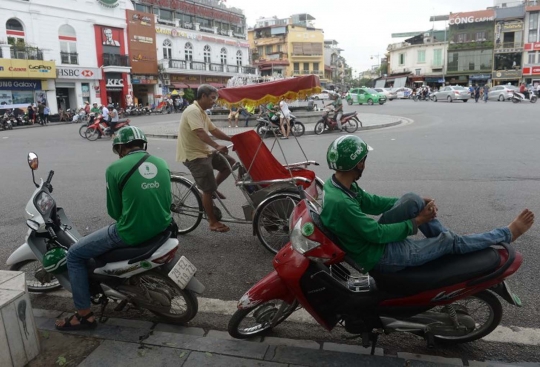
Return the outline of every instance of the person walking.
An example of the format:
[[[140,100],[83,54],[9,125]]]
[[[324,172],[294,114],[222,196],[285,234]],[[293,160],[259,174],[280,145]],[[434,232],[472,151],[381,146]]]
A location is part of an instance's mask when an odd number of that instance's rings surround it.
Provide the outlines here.
[[[483,99],[486,104],[488,100],[489,86],[487,83],[483,86]]]
[[[37,110],[38,108],[39,123],[43,126],[45,125],[44,118],[44,109],[45,107],[43,103],[39,103],[38,101],[38,105]]]
[[[49,124],[49,122],[50,108],[48,106],[44,106],[44,124]]]
[[[474,88],[474,95],[475,103],[478,103],[478,101],[480,97],[480,88],[477,83]]]

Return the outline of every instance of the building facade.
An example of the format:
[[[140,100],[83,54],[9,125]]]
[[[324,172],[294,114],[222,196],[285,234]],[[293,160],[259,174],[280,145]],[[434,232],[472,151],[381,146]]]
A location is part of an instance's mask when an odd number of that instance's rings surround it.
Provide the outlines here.
[[[308,14],[296,14],[287,19],[269,18],[258,19],[256,25],[248,31],[248,39],[252,52],[253,64],[258,67],[262,76],[277,73],[287,77],[313,74],[319,76],[322,83],[329,82],[325,77],[324,40],[324,34],[322,30],[314,27],[312,21],[316,19]]]
[[[523,38],[524,28],[525,5],[508,7],[495,8],[494,53],[492,77],[492,85],[511,83],[517,85],[522,77]]]
[[[142,12],[153,13],[156,17],[155,31],[158,67],[159,83],[156,87],[156,94],[166,94],[175,89],[195,89],[201,84],[207,83],[219,87],[225,86],[231,77],[241,75],[255,75],[255,68],[250,66],[249,51],[249,44],[246,38],[246,18],[240,9],[226,7],[219,0],[195,1],[171,0],[142,0],[135,3],[135,9]]]
[[[447,62],[447,72],[446,82],[449,84],[459,84],[463,85],[476,84],[485,84],[491,79],[493,67],[494,33],[495,25],[495,10],[490,9],[480,11],[456,13],[449,14],[449,39]]]
[[[333,40],[324,40],[324,63],[325,67],[324,74],[325,72],[324,79],[335,81],[344,78],[345,74],[345,63],[341,53],[343,49],[339,48],[338,41],[331,39]]]
[[[107,92],[107,75],[104,70],[112,60],[105,55],[109,46],[105,45],[109,32],[105,33],[105,29],[114,30],[112,37],[121,46],[112,46],[119,50],[109,51],[116,55],[127,55],[125,34],[126,22],[125,10],[133,8],[131,2],[127,0],[96,1],[72,0],[69,7],[62,0],[37,0],[27,1],[3,0],[0,15],[0,40],[6,40],[0,46],[2,53],[0,57],[0,96],[5,101],[0,103],[7,107],[9,98],[14,105],[27,107],[29,103],[46,102],[54,114],[60,109],[77,108],[86,101],[94,103],[120,102],[129,91],[129,78],[125,71],[129,72],[129,66],[120,71],[122,82],[122,91],[117,100],[111,99]],[[74,9],[84,9],[84,11],[74,11]]]
[[[526,7],[524,38],[523,69],[523,78],[526,83],[535,85],[540,84],[540,29],[539,25],[540,11],[540,5],[531,5]]]

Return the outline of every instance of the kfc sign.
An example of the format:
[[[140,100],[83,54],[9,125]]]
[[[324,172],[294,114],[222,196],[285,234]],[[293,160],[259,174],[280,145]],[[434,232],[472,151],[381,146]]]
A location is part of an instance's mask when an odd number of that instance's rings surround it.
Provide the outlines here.
[[[122,87],[124,86],[123,81],[123,79],[119,79],[107,78],[107,81],[106,86],[109,87]]]
[[[92,68],[74,67],[70,67],[58,66],[57,69],[57,78],[62,79],[76,79],[97,80],[102,78],[101,68]]]

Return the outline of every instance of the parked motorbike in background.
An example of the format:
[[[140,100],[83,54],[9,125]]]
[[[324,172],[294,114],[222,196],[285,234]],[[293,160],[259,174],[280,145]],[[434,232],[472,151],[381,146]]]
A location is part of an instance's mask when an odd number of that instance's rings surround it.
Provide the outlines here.
[[[198,308],[197,294],[201,294],[205,287],[194,276],[197,270],[189,260],[183,256],[177,259],[179,245],[176,226],[172,225],[168,229],[151,239],[137,246],[118,248],[88,261],[91,298],[92,304],[101,305],[101,317],[110,300],[119,302],[114,311],[121,311],[129,303],[138,308],[144,308],[172,323],[184,323],[190,321],[197,314]],[[71,285],[66,265],[66,251],[82,237],[66,214],[63,208],[59,208],[51,195],[53,188],[51,182],[55,171],[50,171],[47,180],[36,184],[33,173],[38,167],[38,155],[29,152],[28,159],[36,189],[25,207],[26,223],[29,228],[25,242],[8,257],[7,264],[11,270],[26,271],[28,291],[41,292],[48,292],[62,287],[71,292]],[[43,267],[43,261],[54,257],[54,264]],[[26,265],[35,265],[33,269]]]
[[[314,132],[318,135],[322,134],[325,131],[337,130],[338,128],[337,123],[332,116],[331,118],[329,113],[334,111],[333,106],[328,106],[323,109],[322,117],[315,125]],[[342,113],[341,119],[342,129],[349,133],[353,133],[358,130],[359,124],[361,128],[363,123],[359,120],[357,112],[353,112],[349,113]]]
[[[280,117],[277,112],[271,119],[267,113],[263,115],[257,119],[256,131],[258,135],[262,137],[269,136],[282,136],[280,125]],[[290,124],[291,134],[297,137],[302,136],[305,131],[305,127],[303,123],[296,120],[296,117],[291,113],[289,120]]]
[[[2,117],[0,121],[1,123],[2,130],[11,130],[13,129],[12,116],[7,110]]]
[[[513,91],[512,94],[511,99],[513,103],[527,102],[525,101],[527,101],[531,103],[536,103],[538,99],[539,98],[535,95],[531,93],[529,94],[529,98],[526,98],[524,94],[516,91]]]
[[[341,246],[339,239],[323,226],[314,203],[307,200],[304,191],[299,189],[301,200],[295,207],[289,221],[290,242],[277,253],[273,262],[274,271],[268,274],[243,295],[238,304],[238,309],[230,320],[228,327],[229,334],[235,338],[250,338],[264,334],[288,318],[293,312],[301,307],[311,315],[318,323],[330,331],[339,323],[348,332],[361,338],[363,347],[371,346],[373,355],[379,334],[408,333],[423,337],[428,345],[465,343],[480,339],[491,333],[500,323],[503,313],[502,305],[497,295],[513,306],[522,306],[519,297],[511,292],[506,279],[516,272],[522,264],[523,256],[512,246],[503,242],[498,246],[462,255],[447,255],[421,266],[412,267],[393,273],[383,273],[372,270],[367,274],[349,257]]]

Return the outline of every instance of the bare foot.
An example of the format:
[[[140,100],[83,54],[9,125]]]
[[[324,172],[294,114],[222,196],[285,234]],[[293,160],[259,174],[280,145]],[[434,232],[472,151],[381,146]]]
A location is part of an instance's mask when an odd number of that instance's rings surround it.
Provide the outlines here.
[[[229,227],[224,224],[220,222],[216,222],[216,223],[210,225],[210,230],[214,232],[223,233],[227,232],[231,229]]]
[[[534,213],[527,209],[524,209],[508,226],[511,232],[512,236],[512,243],[523,234],[530,229],[534,221]]]

